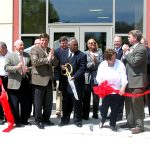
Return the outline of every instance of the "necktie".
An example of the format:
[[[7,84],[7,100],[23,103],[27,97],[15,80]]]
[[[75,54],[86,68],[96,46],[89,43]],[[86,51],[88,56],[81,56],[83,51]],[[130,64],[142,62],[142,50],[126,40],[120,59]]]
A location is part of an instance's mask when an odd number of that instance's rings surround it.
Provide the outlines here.
[[[18,55],[20,56],[20,62],[22,63],[21,74],[23,77],[25,74],[25,67],[23,58],[23,54]]]
[[[72,54],[71,52],[68,58],[70,62],[71,57],[72,59]]]

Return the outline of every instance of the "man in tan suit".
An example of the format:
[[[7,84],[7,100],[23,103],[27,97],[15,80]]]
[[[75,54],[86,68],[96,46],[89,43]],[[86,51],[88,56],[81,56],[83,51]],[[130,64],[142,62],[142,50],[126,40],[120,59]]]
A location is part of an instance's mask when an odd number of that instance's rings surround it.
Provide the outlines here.
[[[52,109],[53,98],[52,81],[53,79],[52,66],[56,66],[58,64],[58,60],[55,58],[54,54],[54,50],[49,48],[48,45],[49,41],[49,37],[47,34],[43,33],[42,33],[39,38],[40,40],[40,45],[38,46],[33,47],[31,50],[31,56],[32,70],[32,74],[31,81],[33,85],[34,104],[35,112],[35,120],[36,124],[39,129],[44,129],[44,124],[47,125],[54,125],[49,119],[51,118],[50,117]]]
[[[132,46],[131,45],[130,49],[128,45],[123,45],[122,50],[123,48],[123,56],[126,67],[128,79],[128,92],[135,94],[138,93],[143,93],[145,88],[147,85],[147,51],[145,47],[140,43],[142,36],[142,32],[138,30],[133,30],[129,32],[128,37],[129,42]],[[125,127],[132,128],[132,134],[137,134],[144,131],[144,97],[128,98],[126,96],[125,100],[126,114],[127,120],[127,124],[120,127],[127,128]]]
[[[7,58],[6,59],[4,68],[7,73],[8,71],[8,85],[7,87],[9,91],[10,99],[10,103],[15,120],[16,126],[17,127],[21,127],[23,123],[23,125],[30,125],[32,124],[28,122],[28,119],[30,115],[32,103],[31,102],[30,88],[29,81],[29,75],[31,62],[29,54],[25,53],[24,50],[24,44],[22,40],[18,40],[14,43],[15,49],[15,50],[13,53],[9,54]],[[20,103],[20,108],[19,106]]]

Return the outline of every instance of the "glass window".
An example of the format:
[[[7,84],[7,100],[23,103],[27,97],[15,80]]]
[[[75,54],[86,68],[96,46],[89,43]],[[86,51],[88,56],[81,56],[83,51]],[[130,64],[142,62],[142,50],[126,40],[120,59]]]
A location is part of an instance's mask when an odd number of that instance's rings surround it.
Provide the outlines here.
[[[62,32],[60,33],[54,33],[54,49],[56,49],[60,47],[59,43],[59,39],[61,36],[65,36],[69,38],[72,37],[76,36],[74,35],[76,34],[72,32],[64,33],[66,32]]]
[[[22,0],[22,24],[21,33],[24,34],[28,34],[41,33],[46,31],[46,4],[45,0]]]
[[[143,31],[143,0],[116,0],[116,12],[115,16],[116,22],[115,21],[116,28],[115,26],[116,30],[116,33],[127,33],[131,30],[134,29],[138,29],[142,31]]]
[[[35,38],[36,39],[39,37],[22,37],[22,39],[24,43],[24,47],[25,49],[33,45],[34,45]]]
[[[86,44],[85,49],[86,51],[88,49],[87,45],[87,41],[92,38],[95,39],[95,40],[98,44],[98,48],[101,48],[103,52],[105,51],[106,47],[106,32],[85,32],[85,46]]]
[[[112,14],[113,1],[111,0],[60,0],[49,0],[49,19],[49,23],[56,23],[54,22],[61,23],[112,23]]]

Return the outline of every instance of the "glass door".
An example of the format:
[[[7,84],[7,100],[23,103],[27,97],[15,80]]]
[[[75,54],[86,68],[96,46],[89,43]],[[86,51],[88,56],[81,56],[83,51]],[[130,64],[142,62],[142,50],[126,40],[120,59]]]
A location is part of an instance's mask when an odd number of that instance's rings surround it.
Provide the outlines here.
[[[87,27],[89,26],[83,27],[84,26],[80,27],[80,49],[83,50],[87,50],[87,45],[86,45],[88,40],[91,38],[93,38],[97,41],[98,45],[98,47],[102,49],[103,53],[104,52],[106,48],[113,48],[113,43],[112,28],[111,26],[96,26],[92,27],[92,26]]]
[[[62,36],[67,36],[68,38],[72,37],[76,37],[79,42],[79,28],[77,27],[50,27],[49,33],[50,37],[50,47],[56,49],[59,47],[59,38]]]
[[[113,44],[112,27],[110,26],[84,26],[72,27],[64,26],[60,27],[55,26],[57,27],[51,27],[49,28],[50,42],[50,47],[55,49],[59,47],[59,41],[58,41],[61,36],[74,37],[76,37],[79,43],[79,49],[83,51],[85,51],[87,48],[86,44],[88,40],[88,39],[93,38],[97,41],[98,45],[98,47],[102,49],[103,51],[103,53],[106,48],[113,48]]]

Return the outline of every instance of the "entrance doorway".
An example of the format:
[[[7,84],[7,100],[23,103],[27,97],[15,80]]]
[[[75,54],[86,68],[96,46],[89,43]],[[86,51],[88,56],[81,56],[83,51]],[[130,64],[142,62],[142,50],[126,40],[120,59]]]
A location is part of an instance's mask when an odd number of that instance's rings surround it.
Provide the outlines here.
[[[59,42],[58,40],[61,36],[74,37],[78,40],[79,44],[79,49],[83,51],[87,49],[86,42],[87,44],[88,39],[93,38],[97,41],[99,48],[101,48],[103,51],[104,52],[106,48],[112,48],[113,44],[112,44],[113,42],[112,26],[85,26],[73,27],[75,26],[70,27],[66,26],[60,27],[55,26],[51,26],[49,27],[50,43],[50,47],[53,47],[55,49],[59,47]]]

